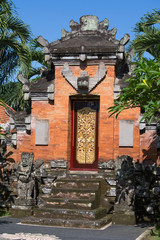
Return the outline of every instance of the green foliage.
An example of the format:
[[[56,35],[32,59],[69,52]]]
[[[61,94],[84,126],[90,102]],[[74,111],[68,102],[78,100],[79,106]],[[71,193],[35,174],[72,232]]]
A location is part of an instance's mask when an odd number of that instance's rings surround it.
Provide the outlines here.
[[[151,234],[152,238],[150,239],[156,240],[160,240],[160,226],[157,225],[155,229],[151,231]]]
[[[40,77],[40,70],[41,66],[46,66],[44,67],[49,68],[46,63],[44,59],[44,55],[42,49],[42,48],[36,40],[37,39],[32,39],[27,45],[26,47],[28,48],[29,58],[30,64],[26,70],[23,74],[23,76],[27,78],[31,81],[33,81]],[[1,84],[0,87],[0,95],[4,102],[5,102],[10,106],[17,111],[25,110],[27,104],[23,97],[24,95],[22,89],[22,84],[18,82],[13,82],[9,81],[9,82]],[[36,64],[38,67],[32,66]]]
[[[139,62],[135,62],[136,66],[135,70],[134,71],[134,76],[128,79],[127,78],[128,85],[127,87],[123,89],[121,94],[117,100],[116,99],[113,107],[112,105],[109,109],[110,114],[111,112],[111,116],[116,113],[116,117],[125,109],[140,107],[143,109],[144,113],[144,117],[150,124],[154,119],[155,117],[158,122],[160,119],[160,62],[157,60],[149,60],[149,61],[144,58],[142,58]]]
[[[135,62],[136,66],[134,72],[134,76],[128,79],[127,78],[128,86],[123,89],[121,94],[117,100],[116,99],[114,105],[109,108],[110,115],[116,114],[116,118],[124,109],[140,107],[144,113],[143,121],[144,117],[150,124],[154,119],[158,121],[160,120],[160,61],[159,63],[160,55],[160,30],[159,26],[160,22],[160,10],[153,10],[152,12],[144,15],[136,25],[134,29],[136,36],[132,43],[132,47],[134,48],[139,60]],[[147,52],[153,56],[155,60],[147,60],[141,56],[146,52]]]
[[[19,19],[15,10],[15,6],[11,0],[0,0],[0,95],[5,102],[17,111],[24,110],[26,103],[23,98],[23,94],[22,87],[21,83],[16,82],[12,82],[12,78],[19,70],[23,75],[23,76],[29,79],[32,79],[39,76],[40,70],[41,65],[46,66],[44,59],[44,55],[42,49],[40,45],[36,40],[30,37],[31,34],[29,26]],[[36,65],[32,64],[36,62]]]
[[[159,59],[160,57],[160,26],[159,28],[160,20],[160,10],[154,10],[152,11],[154,12],[145,14],[144,17],[141,18],[140,22],[137,23],[134,29],[134,31],[136,34],[135,40],[133,40],[132,45],[134,48],[139,57],[140,57],[146,52],[150,53],[154,58]]]
[[[30,33],[31,33],[28,25],[24,24],[23,21],[18,18],[12,1],[8,0],[0,0],[0,55],[0,83],[3,83],[9,79],[7,78],[11,77],[11,75],[17,71],[17,66],[19,66],[21,72],[26,72],[28,69],[30,65],[30,60],[31,62],[30,55],[28,49],[26,45],[27,43],[30,39]]]
[[[24,76],[31,80],[32,77],[32,79],[36,77],[37,79],[38,75],[40,78],[40,70],[41,66],[45,66],[45,67],[49,68],[49,67],[45,61],[44,56],[43,49],[42,51],[42,46],[38,43],[36,39],[33,39],[29,42],[28,47],[30,55],[31,62],[30,67]],[[32,66],[34,65],[38,65],[38,67]]]
[[[8,104],[10,106],[17,111],[19,111],[24,110],[27,106],[28,105],[27,101],[24,101],[24,96],[22,88],[22,84],[18,82],[10,82],[0,86],[0,95],[4,102]]]

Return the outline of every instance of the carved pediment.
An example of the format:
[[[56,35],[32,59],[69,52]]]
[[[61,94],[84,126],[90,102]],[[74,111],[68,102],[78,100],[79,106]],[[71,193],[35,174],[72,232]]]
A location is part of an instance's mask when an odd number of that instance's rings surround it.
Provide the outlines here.
[[[67,81],[71,84],[73,88],[77,90],[78,92],[85,93],[89,92],[95,88],[106,75],[107,71],[105,64],[102,62],[100,62],[99,65],[98,69],[94,77],[89,77],[88,72],[84,71],[81,71],[81,73],[79,77],[76,77],[72,71],[68,63],[65,63],[62,70],[62,74]]]

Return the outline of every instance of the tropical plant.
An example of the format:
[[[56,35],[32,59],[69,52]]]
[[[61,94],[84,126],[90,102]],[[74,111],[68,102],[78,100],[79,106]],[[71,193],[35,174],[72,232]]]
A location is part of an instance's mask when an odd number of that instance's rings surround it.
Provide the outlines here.
[[[26,44],[30,39],[30,33],[31,33],[28,25],[24,24],[24,22],[17,17],[17,12],[16,14],[14,3],[10,0],[0,0],[0,83],[3,83],[7,81],[16,70],[17,72],[17,66],[19,66],[20,70],[20,71],[25,73],[28,69],[30,65],[30,55],[26,46]]]
[[[157,59],[160,59],[160,10],[156,10],[156,9],[149,13],[145,14],[135,26],[134,31],[136,34],[135,38],[132,43],[133,46],[135,50],[139,57],[140,57],[146,52],[147,52]]]
[[[23,110],[28,106],[26,101],[24,99],[23,95],[22,85],[20,82],[16,81],[10,81],[6,83],[1,85],[0,86],[0,95],[1,97],[4,101],[5,102],[14,109],[14,110],[19,111]],[[29,69],[28,67],[27,71],[22,75],[31,81],[33,81],[40,77],[40,70],[42,66],[45,66],[48,70],[49,68],[49,67],[45,61],[44,59],[44,55],[42,49],[42,48],[36,39],[32,39],[28,44],[27,47],[29,50],[30,60],[31,58]]]
[[[25,107],[25,103],[23,95],[22,86],[22,84],[18,82],[9,82],[5,84],[2,84],[0,87],[0,95],[3,99],[5,103],[6,103],[14,109],[14,110],[19,111],[23,110]]]
[[[40,45],[36,40],[30,37],[31,33],[28,25],[24,24],[22,20],[19,19],[15,10],[15,6],[11,0],[0,0],[0,62],[0,93],[1,97],[5,102],[16,110],[23,110],[26,104],[23,98],[22,84],[15,81],[15,74],[20,71],[25,78],[32,79],[40,75],[40,66],[45,65],[44,56],[42,49]],[[36,62],[37,64],[32,64]]]
[[[111,115],[116,114],[116,118],[125,109],[140,107],[144,113],[144,118],[150,123],[156,118],[157,121],[160,121],[160,62],[157,60],[147,60],[143,57],[141,60],[135,63],[136,67],[134,71],[134,76],[126,80],[128,82],[128,86],[122,90],[122,92],[119,96],[119,98],[115,100],[114,105],[109,108],[109,113],[110,111]]]
[[[144,15],[136,25],[134,29],[136,36],[132,43],[139,60],[135,62],[135,69],[132,77],[128,78],[126,81],[128,82],[128,86],[122,90],[122,92],[119,96],[119,98],[115,100],[114,105],[109,108],[110,115],[116,114],[116,118],[124,109],[139,107],[141,107],[141,109],[144,114],[143,121],[144,117],[150,124],[155,118],[158,122],[160,119],[160,61],[159,63],[160,55],[160,30],[159,26],[160,22],[160,10],[153,10],[152,13],[148,13]],[[143,58],[143,54],[146,52],[151,54],[154,59],[150,60]]]

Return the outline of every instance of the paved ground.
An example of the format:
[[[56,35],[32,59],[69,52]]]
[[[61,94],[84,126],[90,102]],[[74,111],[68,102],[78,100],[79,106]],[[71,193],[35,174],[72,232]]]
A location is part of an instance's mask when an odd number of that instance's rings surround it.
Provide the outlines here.
[[[105,229],[101,230],[78,229],[68,228],[51,227],[26,225],[18,224],[21,221],[17,219],[13,219],[9,217],[4,217],[6,218],[0,218],[0,240],[8,239],[25,240],[60,240],[134,240],[140,236],[147,228],[146,226],[132,226],[112,225],[110,226]],[[15,234],[13,235],[4,235],[4,233],[11,234]],[[17,233],[21,233],[21,235],[14,235]],[[29,236],[28,233],[32,233]],[[32,235],[32,234],[36,234],[37,235]]]

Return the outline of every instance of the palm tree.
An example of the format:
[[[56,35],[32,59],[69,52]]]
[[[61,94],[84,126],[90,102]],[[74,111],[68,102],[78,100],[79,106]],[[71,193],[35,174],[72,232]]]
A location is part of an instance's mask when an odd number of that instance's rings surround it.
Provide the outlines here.
[[[29,79],[35,76],[39,75],[41,65],[39,64],[45,65],[44,56],[42,49],[38,42],[30,37],[31,33],[28,25],[24,24],[24,22],[18,18],[16,13],[14,3],[10,0],[0,0],[0,95],[2,99],[16,110],[23,110],[26,104],[23,99],[23,94],[22,87],[21,83],[15,81],[13,82],[14,79],[12,79],[19,70],[23,75]],[[38,67],[32,64],[34,61],[39,62]]]
[[[135,50],[139,57],[140,57],[146,52],[147,52],[152,55],[155,59],[160,59],[160,10],[154,10],[152,11],[154,12],[145,14],[144,17],[141,18],[140,22],[137,23],[134,29],[135,34],[136,32],[136,36],[135,40],[133,40],[132,44]]]
[[[31,33],[28,25],[24,24],[23,21],[18,18],[16,13],[14,3],[10,0],[0,0],[0,83],[3,83],[8,80],[9,77],[17,70],[17,66],[19,66],[21,72],[27,72],[30,65],[30,61],[31,61],[29,52],[26,46],[27,43],[30,39],[30,33]]]
[[[0,87],[0,95],[1,97],[4,101],[5,102],[15,110],[17,111],[26,110],[24,109],[28,108],[28,104],[25,100],[24,102],[24,96],[21,83],[16,81],[10,81],[3,84],[1,84]],[[32,39],[28,44],[27,47],[30,58],[30,64],[27,70],[23,75],[25,77],[31,81],[35,81],[36,79],[40,77],[40,70],[42,66],[43,66],[48,69],[49,69],[49,67],[45,61],[44,56],[41,45],[38,43],[36,39]]]

